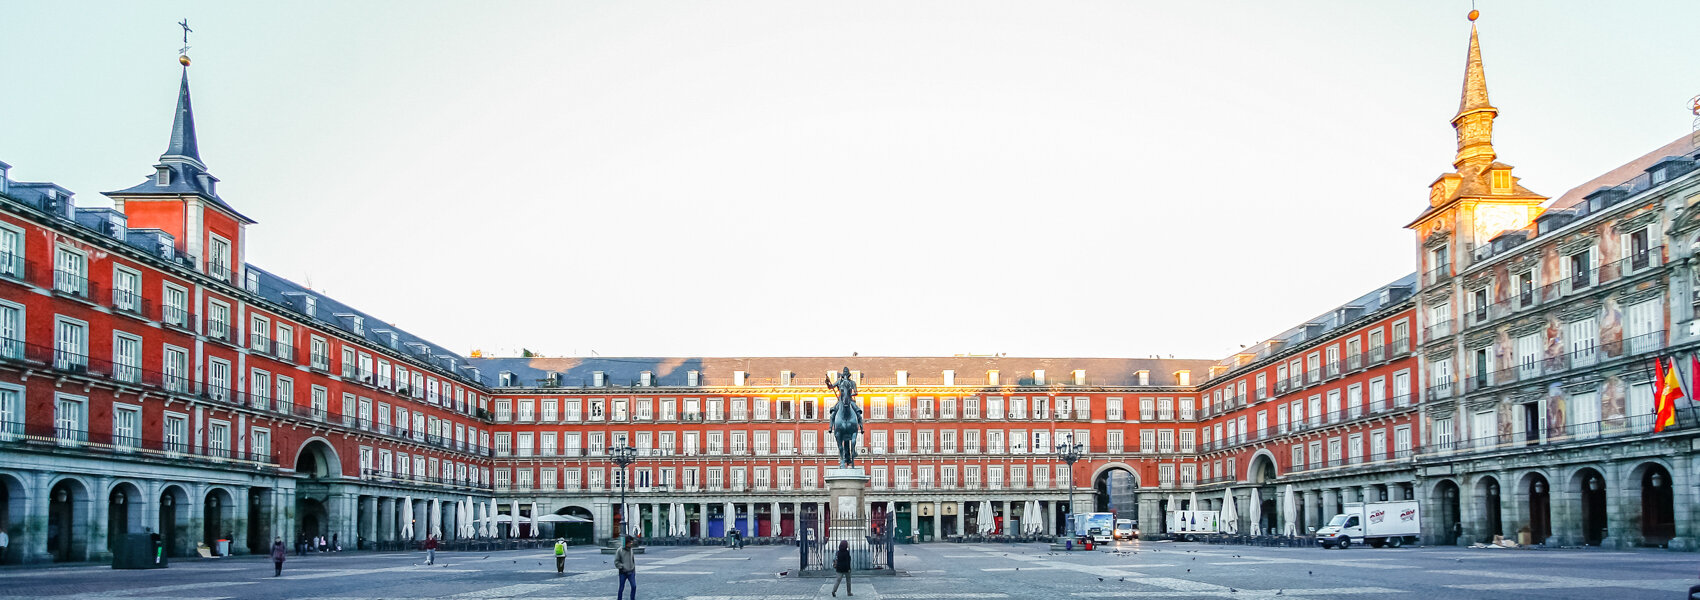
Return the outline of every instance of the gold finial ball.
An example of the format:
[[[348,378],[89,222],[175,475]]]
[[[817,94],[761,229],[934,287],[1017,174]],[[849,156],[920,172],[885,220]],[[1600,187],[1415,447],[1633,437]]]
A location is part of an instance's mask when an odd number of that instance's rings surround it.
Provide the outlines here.
[[[180,55],[179,60],[180,64],[185,67],[190,66],[191,62],[190,58],[186,55]]]
[[[1468,14],[1468,20],[1472,21],[1476,21],[1479,17],[1479,10],[1472,9]]]

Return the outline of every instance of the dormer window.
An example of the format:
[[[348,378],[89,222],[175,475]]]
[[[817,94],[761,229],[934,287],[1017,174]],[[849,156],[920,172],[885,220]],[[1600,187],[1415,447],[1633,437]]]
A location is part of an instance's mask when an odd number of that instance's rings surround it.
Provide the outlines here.
[[[164,187],[170,185],[170,169],[167,167],[161,166],[156,168],[156,186]]]
[[[363,317],[358,315],[352,316],[353,333],[360,335],[364,335],[364,328]]]
[[[1190,371],[1186,370],[1181,370],[1174,373],[1179,385],[1184,386],[1190,385]]]
[[[303,297],[304,303],[304,311],[305,315],[311,318],[316,318],[316,297],[310,295],[306,295]]]
[[[606,380],[606,375],[604,371],[594,371],[592,375],[592,387],[604,387]]]
[[[1498,192],[1509,191],[1512,186],[1512,179],[1508,169],[1496,169],[1491,171],[1492,185],[1493,191]]]

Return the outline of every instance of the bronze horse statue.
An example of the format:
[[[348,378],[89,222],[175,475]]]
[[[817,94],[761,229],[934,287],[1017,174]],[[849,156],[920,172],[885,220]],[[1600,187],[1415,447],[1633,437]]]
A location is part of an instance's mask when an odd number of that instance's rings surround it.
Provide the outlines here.
[[[857,436],[862,430],[863,422],[861,411],[855,400],[857,383],[852,379],[849,369],[845,366],[836,382],[830,380],[826,382],[827,387],[836,391],[838,399],[829,416],[829,430],[836,439],[840,461],[840,468],[853,468],[856,454]]]

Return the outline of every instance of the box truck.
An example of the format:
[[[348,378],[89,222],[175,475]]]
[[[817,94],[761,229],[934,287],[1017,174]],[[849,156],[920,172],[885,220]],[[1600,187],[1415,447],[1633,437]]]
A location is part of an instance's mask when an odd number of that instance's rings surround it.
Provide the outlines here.
[[[1112,541],[1114,525],[1114,513],[1102,512],[1100,513],[1081,513],[1069,515],[1069,534],[1075,537],[1084,539],[1089,537],[1096,543],[1108,543]]]
[[[1348,548],[1354,543],[1362,542],[1376,548],[1385,546],[1398,547],[1408,542],[1414,542],[1420,534],[1420,506],[1415,500],[1403,501],[1360,503],[1345,503],[1341,513],[1334,516],[1327,525],[1317,530],[1316,535],[1318,542],[1325,548]]]

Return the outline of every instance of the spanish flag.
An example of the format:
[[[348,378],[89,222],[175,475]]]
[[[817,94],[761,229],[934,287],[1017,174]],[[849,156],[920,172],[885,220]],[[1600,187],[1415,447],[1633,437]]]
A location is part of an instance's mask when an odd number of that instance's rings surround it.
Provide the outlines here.
[[[1667,427],[1675,426],[1674,406],[1677,400],[1685,397],[1682,387],[1679,372],[1673,357],[1668,371],[1663,360],[1658,361],[1657,366],[1658,371],[1655,395],[1655,412],[1654,433],[1661,432]]]

